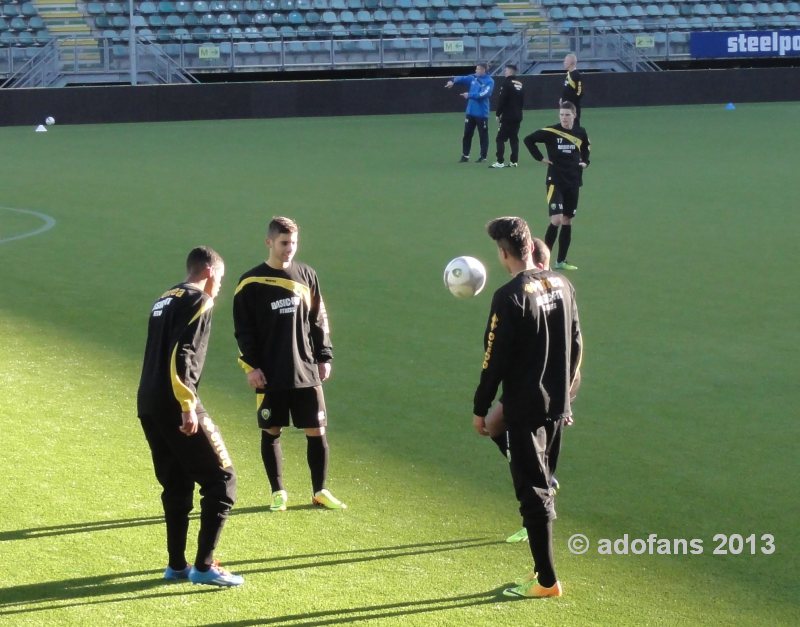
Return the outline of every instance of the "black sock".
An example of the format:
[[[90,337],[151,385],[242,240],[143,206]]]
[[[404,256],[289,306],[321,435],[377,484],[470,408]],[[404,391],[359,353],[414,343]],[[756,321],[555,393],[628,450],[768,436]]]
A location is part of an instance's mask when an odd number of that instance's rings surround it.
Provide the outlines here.
[[[200,516],[200,528],[198,534],[198,540],[197,551],[194,564],[196,570],[206,572],[213,564],[213,555],[217,545],[229,513],[229,509],[221,511],[213,509],[211,511],[203,510]]]
[[[550,249],[551,253],[557,238],[559,225],[549,224],[545,234],[545,242],[547,246]]]
[[[492,441],[496,444],[501,453],[504,457],[508,458],[508,432],[504,431],[503,433],[497,436],[491,437]]]
[[[560,263],[566,261],[571,241],[571,231],[572,229],[571,224],[566,224],[561,226],[561,230],[559,236],[559,248],[557,261]]]
[[[541,586],[546,587],[550,587],[554,585],[557,579],[554,568],[553,558],[552,535],[552,521],[548,520],[546,521],[526,522],[525,526],[528,531],[529,539],[529,546],[534,562],[534,569],[538,574],[538,581]]]
[[[180,512],[176,513],[170,512],[165,514],[166,529],[167,537],[168,561],[169,566],[174,570],[179,571],[185,568],[187,564],[185,553],[189,521],[188,512]]]
[[[323,489],[326,484],[329,449],[326,434],[319,436],[307,436],[307,460],[311,475],[313,492],[315,493]]]
[[[271,488],[272,492],[283,490],[282,471],[282,453],[280,441],[280,435],[272,435],[262,429],[261,450],[262,459]]]

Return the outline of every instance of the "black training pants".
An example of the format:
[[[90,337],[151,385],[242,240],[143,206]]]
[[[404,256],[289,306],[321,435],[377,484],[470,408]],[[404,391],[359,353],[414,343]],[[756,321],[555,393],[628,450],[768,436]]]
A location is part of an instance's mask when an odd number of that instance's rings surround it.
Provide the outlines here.
[[[488,153],[489,140],[488,135],[488,119],[467,115],[465,121],[464,133],[462,143],[462,156],[470,156],[472,139],[477,126],[480,144],[480,158],[485,159]]]
[[[517,163],[519,156],[519,140],[518,136],[520,125],[520,121],[511,122],[501,121],[496,138],[496,159],[499,164],[504,162],[505,145],[504,147],[505,140],[509,142],[510,150],[510,163]]]
[[[214,551],[223,527],[236,497],[236,474],[219,430],[207,414],[198,414],[199,428],[195,435],[187,436],[177,430],[181,424],[180,414],[169,413],[164,415],[140,417],[141,423],[151,451],[156,477],[163,489],[161,496],[167,530],[167,547],[171,566],[183,568],[186,563],[184,555],[195,482],[200,485],[201,505],[200,526],[195,566],[202,567],[211,565]]]

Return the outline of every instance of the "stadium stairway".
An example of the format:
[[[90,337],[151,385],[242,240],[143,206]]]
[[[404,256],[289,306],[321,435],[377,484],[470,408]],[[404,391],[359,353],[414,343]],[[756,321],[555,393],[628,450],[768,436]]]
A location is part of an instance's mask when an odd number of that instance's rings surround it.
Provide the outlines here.
[[[78,55],[78,61],[91,63],[99,60],[101,53],[90,49],[98,45],[98,40],[93,35],[83,12],[79,9],[77,0],[32,0],[39,14],[43,20],[48,31],[57,39],[62,50],[60,56],[63,63],[75,62],[74,46],[81,46],[81,51]]]

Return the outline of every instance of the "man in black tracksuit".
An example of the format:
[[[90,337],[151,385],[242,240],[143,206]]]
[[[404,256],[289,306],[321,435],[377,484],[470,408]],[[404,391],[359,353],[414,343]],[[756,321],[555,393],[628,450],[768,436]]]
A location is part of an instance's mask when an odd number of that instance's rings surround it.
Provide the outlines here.
[[[552,549],[552,522],[556,517],[551,479],[558,459],[563,425],[571,420],[570,387],[580,365],[582,341],[573,287],[562,275],[536,267],[533,261],[532,240],[527,224],[520,218],[507,217],[494,220],[487,225],[488,234],[497,243],[499,260],[514,277],[494,293],[484,341],[485,350],[480,381],[474,396],[473,425],[480,435],[489,435],[485,419],[501,383],[503,387],[501,402],[507,428],[511,473],[524,525],[528,532],[535,573],[503,593],[509,596],[536,597],[562,596],[562,587],[555,574]]]
[[[489,167],[497,169],[505,167],[504,158],[504,145],[507,140],[511,150],[509,167],[518,167],[519,143],[518,134],[523,115],[524,95],[522,82],[516,78],[517,67],[512,64],[507,64],[504,70],[505,79],[501,84],[496,109],[496,115],[499,126],[496,138],[496,162]]]
[[[525,137],[524,142],[533,158],[547,166],[546,191],[550,222],[544,238],[548,247],[552,250],[557,238],[559,246],[556,263],[552,267],[559,270],[578,270],[577,266],[569,263],[567,257],[572,237],[572,221],[576,215],[583,171],[590,164],[590,142],[586,131],[575,123],[575,106],[569,102],[563,102],[559,109],[560,123],[542,128]],[[547,156],[543,155],[536,144],[543,144],[546,148]]]
[[[565,56],[563,63],[566,74],[559,103],[568,102],[573,103],[576,109],[576,115],[575,124],[580,126],[581,110],[581,102],[583,95],[583,84],[581,72],[577,68],[577,57],[573,52]]]
[[[151,308],[143,366],[137,397],[138,415],[151,451],[156,477],[163,488],[162,497],[167,535],[168,564],[163,577],[169,580],[188,579],[194,583],[222,586],[238,586],[244,578],[226,571],[213,560],[213,553],[236,496],[236,474],[219,430],[206,411],[196,393],[205,361],[211,326],[211,311],[224,274],[224,263],[220,256],[207,246],[192,249],[187,259],[187,279],[161,295]],[[196,557],[192,567],[187,564],[185,552],[195,482],[200,485],[201,503],[200,527]]]
[[[260,430],[262,459],[272,492],[269,510],[278,512],[287,510],[288,495],[283,484],[282,470],[281,429],[292,422],[296,428],[304,429],[307,439],[307,459],[311,475],[313,504],[330,509],[345,509],[346,505],[334,497],[326,487],[329,449],[326,434],[327,416],[322,384],[330,375],[333,356],[326,311],[316,272],[308,265],[293,260],[298,246],[298,225],[287,217],[274,217],[268,226],[266,241],[269,252],[267,260],[241,276],[234,295],[233,312],[235,334],[241,355],[239,361],[247,376],[248,385],[256,391],[257,421]]]

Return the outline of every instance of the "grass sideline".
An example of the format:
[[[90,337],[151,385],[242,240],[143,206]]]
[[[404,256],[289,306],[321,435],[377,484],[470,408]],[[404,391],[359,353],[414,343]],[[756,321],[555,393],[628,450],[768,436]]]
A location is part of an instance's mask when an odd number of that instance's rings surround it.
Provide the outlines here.
[[[529,567],[529,549],[501,542],[519,526],[508,471],[493,446],[470,431],[471,398],[480,368],[481,336],[492,290],[505,281],[482,225],[497,214],[523,214],[538,235],[546,225],[542,168],[524,154],[518,170],[494,171],[474,163],[458,165],[460,115],[440,115],[53,127],[44,135],[22,127],[0,129],[7,158],[0,172],[1,206],[34,210],[56,218],[57,226],[41,235],[0,244],[3,284],[0,306],[0,422],[5,472],[0,540],[8,573],[0,593],[0,618],[15,624],[162,623],[232,625],[316,625],[369,622],[383,625],[796,624],[798,615],[796,496],[798,422],[793,418],[798,370],[798,217],[793,188],[797,103],[758,105],[586,110],[584,117],[594,147],[570,254],[587,343],[583,386],[562,456],[555,559],[567,596],[556,601],[502,601],[497,592]],[[148,307],[163,289],[180,280],[185,253],[199,242],[217,247],[228,263],[200,394],[221,427],[239,473],[239,503],[225,531],[217,556],[247,580],[241,590],[217,591],[160,582],[164,556],[158,492],[134,408]],[[263,258],[263,227],[278,212],[296,217],[302,227],[299,258],[317,267],[331,318],[336,361],[326,392],[331,418],[331,489],[351,506],[345,513],[312,511],[302,435],[291,431],[284,436],[285,470],[291,502],[286,515],[265,512],[267,490],[249,393],[236,363],[230,309],[236,277]],[[704,555],[569,555],[566,539],[576,532],[600,538],[699,538]],[[440,285],[443,266],[459,253],[477,256],[490,270],[487,291],[472,301],[457,301]],[[773,534],[777,549],[773,555],[712,555],[714,534]],[[34,217],[0,210],[0,240],[41,226]],[[556,122],[555,112],[530,111],[522,130]]]

